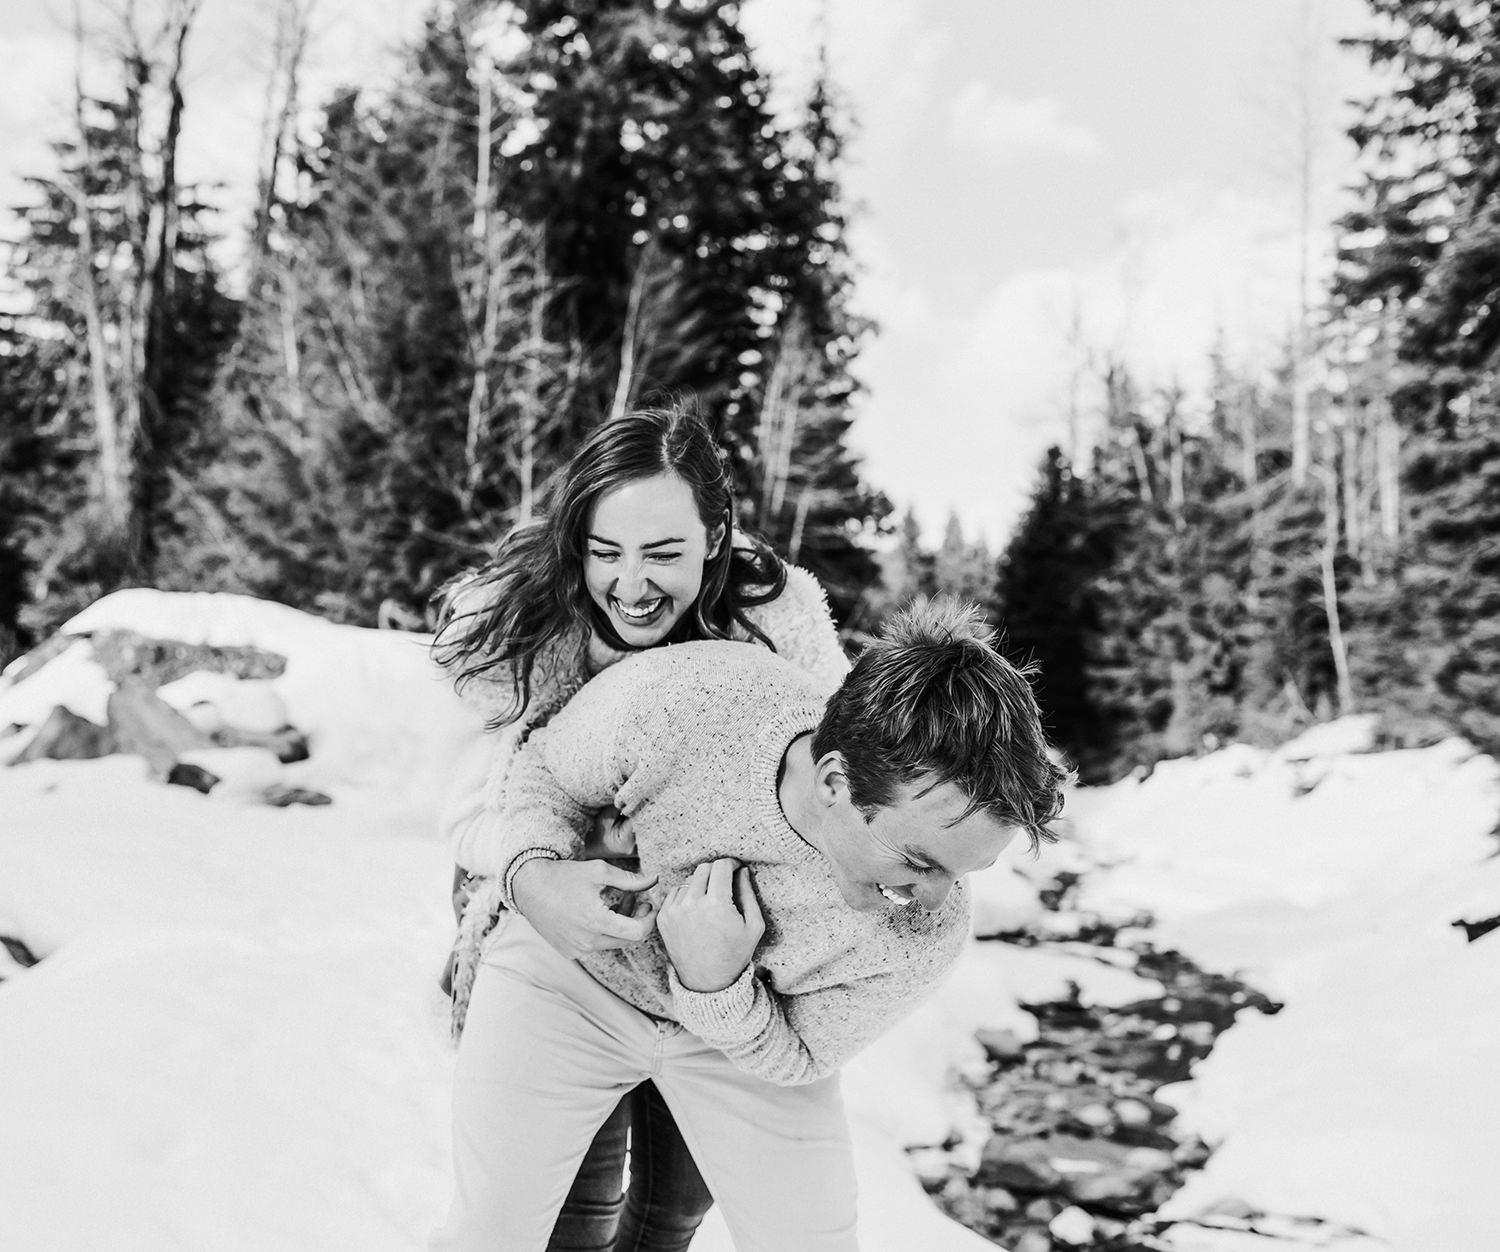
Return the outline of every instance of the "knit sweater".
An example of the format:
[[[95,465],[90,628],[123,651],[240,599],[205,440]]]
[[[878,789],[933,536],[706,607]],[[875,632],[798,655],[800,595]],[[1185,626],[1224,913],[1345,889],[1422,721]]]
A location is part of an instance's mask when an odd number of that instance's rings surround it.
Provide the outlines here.
[[[490,876],[496,872],[498,851],[503,831],[496,818],[504,806],[506,786],[514,754],[536,728],[545,724],[589,678],[629,655],[571,633],[544,649],[534,673],[529,701],[521,717],[493,732],[484,733],[478,717],[489,718],[508,706],[512,693],[508,679],[478,678],[463,685],[463,700],[478,714],[474,738],[455,767],[455,779],[440,818],[440,827],[452,846],[455,861],[471,873]],[[785,589],[777,599],[747,608],[746,616],[770,639],[781,656],[813,677],[821,691],[832,692],[849,668],[821,586],[811,572],[788,565]],[[465,603],[466,589],[461,586],[454,597],[459,612],[473,611],[481,606]],[[736,624],[733,635],[741,641],[752,641],[752,637]]]
[[[954,964],[969,929],[969,901],[962,883],[933,914],[912,905],[859,913],[844,903],[828,860],[790,828],[778,802],[778,770],[792,740],[816,728],[826,694],[812,678],[765,650],[702,642],[650,650],[615,666],[589,684],[514,759],[504,818],[503,881],[507,892],[520,865],[539,855],[576,855],[595,809],[612,804],[631,817],[642,871],[660,878],[650,894],[655,901],[703,862],[728,855],[750,866],[767,927],[752,964],[729,988],[700,994],[679,983],[658,934],[623,948],[586,957],[580,962],[597,981],[646,1014],[680,1023],[745,1070],[778,1085],[809,1082],[830,1073],[916,1005]]]

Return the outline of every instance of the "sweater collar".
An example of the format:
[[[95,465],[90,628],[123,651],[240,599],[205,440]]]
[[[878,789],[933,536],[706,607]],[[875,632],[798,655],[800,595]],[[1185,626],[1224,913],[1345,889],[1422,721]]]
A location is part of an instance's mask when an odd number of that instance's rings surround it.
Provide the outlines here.
[[[821,862],[823,856],[791,826],[780,806],[778,788],[783,758],[790,745],[800,736],[815,731],[823,713],[823,707],[814,700],[785,705],[761,726],[754,746],[751,764],[752,777],[755,784],[752,802],[755,817],[769,828],[784,831],[798,848],[805,850],[807,856]]]

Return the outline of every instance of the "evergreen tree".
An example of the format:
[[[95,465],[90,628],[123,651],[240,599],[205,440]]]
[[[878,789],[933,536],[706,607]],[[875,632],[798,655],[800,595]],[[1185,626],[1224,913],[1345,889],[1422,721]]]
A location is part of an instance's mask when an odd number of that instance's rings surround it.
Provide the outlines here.
[[[848,368],[862,328],[843,308],[848,280],[837,207],[837,142],[829,108],[797,132],[776,123],[731,5],[609,0],[583,5],[466,0],[431,16],[394,91],[384,97],[347,93],[330,107],[318,147],[302,155],[299,202],[279,206],[222,404],[247,475],[220,475],[211,492],[236,534],[252,536],[253,588],[365,619],[385,596],[417,603],[515,521],[533,514],[549,476],[595,422],[661,395],[691,394],[732,453],[747,523],[824,579],[837,612],[846,612],[875,573],[868,532],[889,507],[863,484],[846,442],[854,385]],[[221,567],[244,567],[244,551]]]
[[[58,166],[53,176],[32,178],[41,199],[23,211],[9,269],[26,311],[7,328],[10,382],[23,373],[45,384],[24,387],[25,444],[38,439],[46,447],[21,459],[46,468],[48,490],[23,492],[52,523],[27,556],[37,597],[48,602],[35,612],[38,626],[49,625],[98,595],[130,581],[151,581],[161,576],[160,547],[173,528],[192,524],[173,510],[172,483],[189,477],[204,450],[199,420],[216,359],[232,334],[235,308],[222,291],[208,251],[207,210],[194,190],[176,179],[175,150],[185,108],[180,83],[182,48],[195,8],[190,3],[175,8],[165,30],[165,50],[145,47],[128,11],[120,18],[119,93],[108,97],[87,97],[78,88],[75,134],[53,146]]]
[[[994,591],[996,561],[983,540],[969,541],[956,514],[950,512],[942,540],[934,556],[933,569],[935,585],[939,591],[975,602],[988,608]]]
[[[1482,0],[1371,0],[1378,31],[1355,42],[1394,85],[1367,100],[1352,134],[1361,149],[1367,172],[1335,290],[1346,321],[1390,330],[1399,360],[1388,399],[1401,434],[1403,530],[1399,547],[1381,573],[1385,592],[1363,596],[1368,623],[1405,643],[1385,678],[1386,693],[1420,718],[1436,716],[1490,750],[1500,746],[1500,633],[1493,627],[1500,604],[1500,405],[1495,378],[1500,325],[1500,5]]]
[[[1094,581],[1114,558],[1109,527],[1099,525],[1086,482],[1075,477],[1059,448],[1048,450],[1031,502],[1001,556],[995,591],[1005,651],[1020,664],[1035,662],[1040,669],[1033,681],[1051,738],[1074,760],[1084,781],[1096,782],[1109,778],[1114,741],[1091,695],[1090,642],[1101,631],[1100,610]]]

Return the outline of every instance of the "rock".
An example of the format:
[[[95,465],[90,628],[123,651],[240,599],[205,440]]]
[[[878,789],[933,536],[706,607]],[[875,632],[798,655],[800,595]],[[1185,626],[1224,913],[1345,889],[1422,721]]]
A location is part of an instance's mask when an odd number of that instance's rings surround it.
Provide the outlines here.
[[[1451,923],[1453,927],[1463,929],[1467,941],[1471,943],[1489,933],[1500,928],[1500,915],[1471,921],[1462,919],[1456,920]]]
[[[1174,1147],[1173,1152],[1174,1161],[1179,1168],[1193,1169],[1199,1168],[1211,1157],[1212,1149],[1202,1139],[1194,1137]]]
[[[0,944],[13,962],[20,967],[28,968],[39,963],[39,959],[22,940],[8,936],[0,935]]]
[[[1067,1190],[1072,1199],[1092,1210],[1101,1210],[1129,1216],[1149,1211],[1150,1183],[1144,1185],[1138,1176],[1119,1169],[1075,1177],[1069,1180]]]
[[[1023,1213],[1027,1220],[1042,1224],[1050,1222],[1065,1206],[1059,1201],[1047,1196],[1038,1196],[1027,1203]]]
[[[66,760],[93,759],[112,754],[118,750],[114,736],[108,727],[101,726],[59,705],[53,709],[24,748],[9,763],[15,765],[41,759],[57,759]]]
[[[1095,1220],[1088,1212],[1076,1206],[1069,1206],[1057,1214],[1048,1225],[1048,1229],[1054,1238],[1070,1246],[1086,1246],[1093,1241],[1097,1228]]]
[[[306,735],[292,726],[285,726],[270,733],[243,729],[230,725],[225,725],[210,734],[215,745],[228,748],[239,747],[254,747],[268,749],[283,763],[292,763],[308,759],[310,754]]]
[[[991,1061],[1000,1064],[1008,1064],[1018,1061],[1024,1056],[1025,1045],[1015,1031],[1007,1028],[981,1028],[975,1032],[975,1037]]]
[[[1120,1124],[1127,1127],[1140,1127],[1149,1126],[1153,1119],[1150,1107],[1140,1099],[1126,1098],[1117,1102],[1114,1106],[1114,1115]]]
[[[940,1189],[946,1182],[950,1173],[947,1153],[939,1148],[928,1148],[907,1149],[907,1159],[914,1173],[925,1189],[930,1191]]]
[[[981,1189],[980,1194],[987,1211],[993,1214],[1008,1215],[1018,1212],[1021,1206],[1015,1195],[1004,1187],[993,1186]]]
[[[187,786],[205,794],[209,793],[220,780],[216,775],[199,765],[185,762],[175,762],[168,771],[165,781],[170,784]]]
[[[217,798],[260,802],[268,788],[286,784],[285,769],[273,753],[263,748],[252,747],[222,748],[215,747],[184,752],[181,763],[196,765],[222,780]]]
[[[301,788],[279,784],[268,788],[262,797],[266,804],[276,807],[284,807],[296,804],[319,806],[332,804],[332,798],[323,793]]]
[[[128,679],[110,695],[107,706],[110,728],[121,752],[143,756],[154,775],[164,779],[183,752],[209,746],[211,741],[178,712],[138,681]]]
[[[94,632],[89,635],[95,658],[118,685],[136,680],[151,690],[166,685],[198,670],[229,674],[244,679],[278,678],[286,669],[285,656],[253,647],[200,644],[150,637],[131,630],[120,629]]]
[[[1076,1121],[1089,1128],[1096,1131],[1103,1130],[1113,1125],[1115,1121],[1115,1116],[1109,1108],[1099,1103],[1090,1103],[1075,1110],[1072,1115]]]
[[[1146,1146],[1138,1146],[1130,1148],[1125,1157],[1125,1167],[1136,1174],[1143,1176],[1147,1175],[1154,1176],[1169,1173],[1175,1168],[1176,1162],[1173,1152],[1162,1148]]]
[[[984,1186],[999,1186],[1021,1195],[1033,1195],[1055,1191],[1061,1185],[1061,1175],[1047,1160],[1028,1154],[998,1137],[991,1139],[984,1149],[977,1174],[977,1180]]]
[[[1051,1252],[1052,1242],[1049,1235],[1039,1230],[1029,1229],[1020,1234],[1011,1244],[1011,1252]]]

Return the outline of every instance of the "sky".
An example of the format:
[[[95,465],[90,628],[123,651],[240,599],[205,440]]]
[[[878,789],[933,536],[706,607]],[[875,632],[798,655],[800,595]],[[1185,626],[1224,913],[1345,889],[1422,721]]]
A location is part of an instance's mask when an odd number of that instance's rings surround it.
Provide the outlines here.
[[[1343,101],[1365,88],[1357,56],[1335,46],[1366,21],[1360,0],[834,0],[743,0],[742,23],[785,102],[793,101],[812,73],[819,30],[857,126],[845,186],[857,210],[851,241],[860,271],[855,308],[879,324],[856,366],[864,388],[851,438],[871,480],[936,537],[952,512],[971,536],[1000,546],[1022,510],[1046,446],[1069,443],[1069,395],[1088,413],[1104,358],[1125,359],[1149,391],[1179,384],[1200,408],[1209,348],[1217,341],[1248,368],[1267,369],[1286,334],[1299,294],[1298,99],[1311,119],[1313,271],[1326,264],[1330,223],[1354,174]],[[270,41],[270,4],[255,0],[206,0],[189,49],[184,174],[223,182],[225,203],[237,205],[252,176]],[[47,139],[65,132],[72,70],[67,0],[0,0],[0,204],[25,196],[17,175],[48,168]],[[376,78],[426,9],[425,0],[319,0],[307,98],[345,78]],[[1088,451],[1085,421],[1076,452]],[[103,0],[80,0],[91,14]]]

